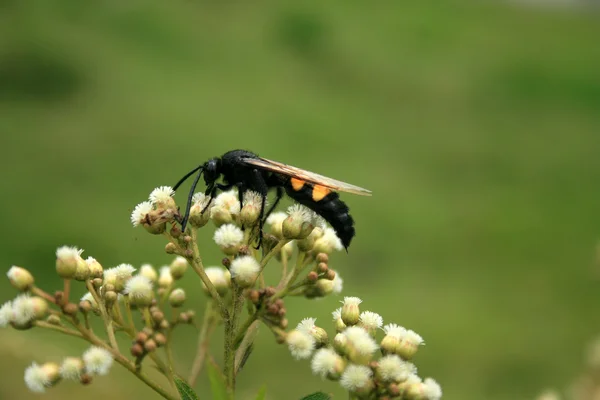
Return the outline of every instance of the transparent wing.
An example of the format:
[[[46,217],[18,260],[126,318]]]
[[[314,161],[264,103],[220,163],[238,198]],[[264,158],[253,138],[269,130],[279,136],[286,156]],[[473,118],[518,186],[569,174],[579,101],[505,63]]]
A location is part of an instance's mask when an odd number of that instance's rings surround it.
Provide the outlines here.
[[[256,166],[274,172],[299,179],[329,188],[335,191],[341,191],[366,196],[371,196],[372,192],[366,189],[327,177],[289,165],[259,157],[260,158],[248,158],[244,159],[245,163]]]

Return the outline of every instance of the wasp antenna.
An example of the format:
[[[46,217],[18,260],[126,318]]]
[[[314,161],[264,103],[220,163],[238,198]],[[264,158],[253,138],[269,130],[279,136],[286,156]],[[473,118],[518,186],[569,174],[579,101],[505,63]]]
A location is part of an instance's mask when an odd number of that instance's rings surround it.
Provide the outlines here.
[[[201,165],[200,165],[189,172],[185,175],[177,182],[173,188],[174,191],[183,183],[193,174],[197,171],[199,170],[203,170],[203,166]]]
[[[187,174],[184,178],[182,178],[181,182],[188,178],[192,174],[197,171],[198,172],[193,182],[188,195],[187,204],[185,213],[184,217],[181,222],[181,231],[184,232],[186,227],[190,212],[191,208],[192,201],[195,190],[201,176],[204,170],[202,166],[200,166]]]

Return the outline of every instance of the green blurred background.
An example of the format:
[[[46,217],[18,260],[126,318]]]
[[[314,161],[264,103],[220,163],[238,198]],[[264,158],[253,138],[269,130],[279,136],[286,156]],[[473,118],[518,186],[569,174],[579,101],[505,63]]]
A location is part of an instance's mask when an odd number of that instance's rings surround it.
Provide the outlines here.
[[[562,388],[581,370],[582,348],[598,331],[598,271],[594,269],[594,253],[600,227],[600,23],[598,14],[580,7],[532,7],[502,2],[449,1],[355,2],[305,2],[161,1],[1,0],[0,5],[0,142],[3,191],[0,218],[5,228],[0,248],[0,264],[7,270],[13,263],[32,269],[41,287],[52,291],[60,286],[53,272],[55,247],[65,244],[77,244],[108,267],[123,262],[164,264],[163,240],[131,227],[129,213],[155,186],[171,184],[200,162],[238,147],[372,189],[374,197],[342,196],[351,208],[358,232],[348,254],[335,254],[331,264],[345,280],[345,294],[365,298],[364,308],[380,312],[386,322],[397,322],[418,331],[428,343],[415,359],[422,375],[438,378],[448,399],[528,399],[550,386]],[[270,399],[294,399],[318,388],[345,399],[337,385],[311,376],[309,362],[296,362],[263,328],[256,350],[239,379],[240,398],[247,398],[266,382]],[[22,376],[26,365],[79,354],[86,346],[51,333],[0,331],[0,399],[41,398],[26,391]],[[156,396],[118,367],[86,389],[68,381],[49,391],[44,398],[127,399]],[[339,297],[320,301],[288,300],[290,323],[312,315],[326,327]],[[192,328],[178,332],[176,350],[180,371],[186,371],[196,344]],[[202,232],[205,261],[214,265],[221,257],[210,239],[212,227]],[[197,279],[190,275],[183,283],[200,311],[204,302]],[[4,279],[0,285],[0,301],[12,299],[14,291]],[[209,398],[205,376],[197,387],[202,398]]]

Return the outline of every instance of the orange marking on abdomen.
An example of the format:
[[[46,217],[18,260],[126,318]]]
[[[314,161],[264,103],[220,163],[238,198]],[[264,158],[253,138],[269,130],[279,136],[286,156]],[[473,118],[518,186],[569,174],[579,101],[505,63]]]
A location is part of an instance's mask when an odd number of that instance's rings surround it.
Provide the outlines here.
[[[292,187],[295,191],[298,191],[302,189],[306,182],[303,180],[296,178],[292,178],[290,179]]]
[[[319,201],[321,200],[330,193],[332,193],[330,189],[320,185],[314,185],[312,193],[312,197],[314,201]]]

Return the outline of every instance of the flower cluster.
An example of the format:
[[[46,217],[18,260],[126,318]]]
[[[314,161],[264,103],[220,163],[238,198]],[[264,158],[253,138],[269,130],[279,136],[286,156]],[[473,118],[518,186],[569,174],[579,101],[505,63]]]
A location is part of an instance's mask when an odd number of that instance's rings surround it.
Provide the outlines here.
[[[383,326],[383,319],[379,314],[369,311],[360,312],[361,299],[354,297],[344,297],[343,306],[332,313],[336,334],[331,341],[324,329],[315,325],[316,320],[312,318],[303,319],[295,329],[287,333],[285,340],[293,357],[297,359],[307,359],[312,356],[311,367],[314,374],[323,378],[339,382],[341,386],[353,395],[362,399],[381,399],[436,400],[441,398],[442,392],[438,383],[431,378],[421,379],[417,374],[417,367],[410,361],[424,342],[420,335],[393,323]],[[376,337],[381,329],[384,333],[383,338],[377,342]],[[379,351],[383,355],[377,360],[375,355]]]
[[[356,398],[440,399],[441,391],[435,380],[418,378],[415,367],[410,361],[422,343],[420,335],[392,323],[383,327],[382,317],[372,311],[360,312],[360,298],[346,297],[341,308],[334,312],[334,323],[337,333],[333,339],[309,317],[289,332],[286,302],[289,298],[312,299],[339,294],[343,288],[343,280],[331,266],[331,253],[344,249],[333,229],[320,217],[304,206],[294,204],[284,212],[277,211],[265,216],[266,199],[254,192],[245,192],[241,198],[236,190],[224,192],[212,199],[199,192],[193,195],[186,228],[182,230],[183,218],[171,187],[161,186],[152,191],[147,200],[135,206],[130,218],[134,227],[142,227],[151,234],[166,238],[165,252],[173,256],[171,263],[156,269],[148,263],[137,268],[126,262],[107,269],[94,257],[82,258],[83,250],[65,245],[56,250],[55,270],[64,283],[62,289],[49,293],[36,286],[33,275],[25,268],[14,266],[7,273],[8,279],[20,294],[0,307],[0,327],[19,329],[47,329],[87,341],[93,346],[80,357],[66,357],[61,365],[55,363],[33,364],[25,371],[25,383],[31,391],[41,392],[62,380],[71,379],[87,385],[94,376],[107,374],[113,362],[118,363],[162,397],[171,400],[180,398],[174,391],[181,374],[177,373],[171,348],[174,330],[184,325],[195,325],[199,331],[198,346],[187,383],[192,388],[207,358],[211,334],[223,324],[224,340],[223,374],[229,391],[234,392],[236,378],[250,354],[259,323],[270,329],[278,343],[286,343],[295,359],[312,358],[313,372],[321,377],[338,381]],[[207,297],[206,308],[200,325],[194,310],[182,308],[186,303],[186,293],[178,284],[191,269]],[[212,222],[215,227],[213,240],[225,257],[219,262],[205,267],[197,240],[197,230]],[[280,263],[277,280],[269,283],[263,272],[274,259]],[[164,375],[170,389],[145,374],[148,367],[154,368]],[[87,293],[77,300],[72,299],[71,286],[78,281],[85,285]],[[92,321],[99,317],[103,326],[102,333]],[[382,328],[386,334],[381,341],[374,340]],[[374,358],[378,349],[384,354],[378,361]],[[127,340],[127,347],[119,343],[118,336]]]

